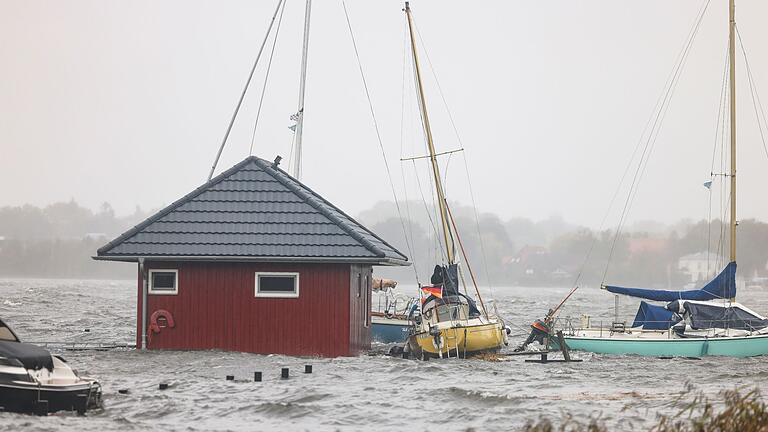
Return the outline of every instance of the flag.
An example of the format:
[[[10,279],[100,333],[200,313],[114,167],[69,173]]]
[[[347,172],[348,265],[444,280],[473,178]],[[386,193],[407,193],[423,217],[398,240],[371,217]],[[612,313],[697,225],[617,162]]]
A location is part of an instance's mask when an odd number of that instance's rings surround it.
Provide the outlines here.
[[[423,295],[422,302],[423,302],[430,296],[434,296],[438,298],[442,298],[442,288],[440,287],[436,287],[423,286],[421,289],[424,296]]]

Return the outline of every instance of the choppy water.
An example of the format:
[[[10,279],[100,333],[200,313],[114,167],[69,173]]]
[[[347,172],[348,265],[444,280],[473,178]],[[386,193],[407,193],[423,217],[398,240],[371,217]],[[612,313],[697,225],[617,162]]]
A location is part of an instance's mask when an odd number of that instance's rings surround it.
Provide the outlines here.
[[[0,413],[0,430],[100,431],[105,430],[396,430],[513,430],[542,415],[558,420],[564,411],[581,420],[598,415],[614,430],[641,430],[648,427],[659,412],[668,412],[688,381],[697,390],[713,395],[736,386],[765,387],[768,382],[768,358],[680,360],[575,354],[584,363],[539,365],[525,363],[519,358],[504,362],[473,360],[418,361],[387,357],[387,346],[377,345],[370,354],[355,358],[313,359],[220,352],[138,352],[134,350],[63,352],[70,364],[84,374],[99,378],[104,386],[105,408],[82,417],[63,413],[42,418]],[[135,337],[135,281],[0,280],[0,314],[25,341],[104,341],[132,343]],[[565,295],[567,289],[496,288],[499,312],[510,322],[522,328]],[[613,298],[600,290],[584,288],[575,295],[566,314],[590,313],[610,320]],[[768,312],[768,291],[748,290],[740,292],[740,301],[763,313]],[[291,367],[291,380],[279,380],[281,367]],[[264,372],[264,382],[251,382],[254,370]],[[304,364],[313,364],[315,373],[307,376],[301,373]],[[621,311],[631,318],[635,306],[627,303]],[[170,383],[169,390],[157,390],[160,382]],[[236,375],[236,382],[224,381],[229,374]],[[118,394],[118,389],[129,389],[128,395]]]

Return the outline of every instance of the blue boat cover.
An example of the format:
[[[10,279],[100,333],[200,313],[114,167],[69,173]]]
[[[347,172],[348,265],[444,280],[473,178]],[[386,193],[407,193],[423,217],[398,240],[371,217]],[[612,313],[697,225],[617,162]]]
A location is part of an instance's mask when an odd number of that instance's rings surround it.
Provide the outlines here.
[[[614,286],[608,286],[604,287],[610,292],[654,301],[661,301],[668,302],[676,300],[696,300],[703,301],[727,298],[734,298],[736,294],[736,285],[735,281],[736,267],[736,262],[730,262],[720,274],[702,288],[697,290],[678,291],[660,290],[636,288],[629,288]]]
[[[690,317],[690,321],[692,329],[708,329],[712,328],[735,329],[754,331],[768,327],[768,320],[752,314],[738,306],[718,305],[694,303],[684,302],[683,307]]]
[[[652,305],[642,300],[632,326],[634,328],[642,326],[643,329],[652,330],[666,330],[681,320],[679,316],[668,310],[663,306],[658,306]]]

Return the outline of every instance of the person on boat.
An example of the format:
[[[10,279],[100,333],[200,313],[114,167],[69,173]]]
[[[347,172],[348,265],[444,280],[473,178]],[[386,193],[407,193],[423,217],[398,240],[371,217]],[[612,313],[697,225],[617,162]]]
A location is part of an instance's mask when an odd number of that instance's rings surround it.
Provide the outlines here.
[[[545,338],[549,336],[551,332],[553,319],[554,319],[554,310],[550,308],[544,320],[538,319],[531,324],[531,332],[525,341],[513,351],[515,352],[521,352],[525,350],[527,346],[534,342],[539,342],[539,344],[544,345],[545,343]]]

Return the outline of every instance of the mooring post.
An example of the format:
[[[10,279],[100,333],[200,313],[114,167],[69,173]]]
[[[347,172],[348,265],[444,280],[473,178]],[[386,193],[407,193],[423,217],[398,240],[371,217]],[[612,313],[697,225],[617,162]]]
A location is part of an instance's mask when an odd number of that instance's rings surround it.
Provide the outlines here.
[[[311,374],[313,371],[313,366],[311,365],[305,365],[305,368],[304,373],[307,374]]]
[[[288,379],[289,377],[289,368],[282,368],[281,373],[281,378],[284,379]]]
[[[558,330],[557,332],[557,336],[561,351],[563,355],[566,362],[570,362],[571,360],[568,347],[567,346],[564,339],[563,335],[562,330]]]
[[[261,382],[262,380],[262,372],[254,372],[254,382]]]
[[[543,363],[547,363],[548,361],[549,340],[549,336],[545,336],[544,339],[544,345],[545,349],[546,350],[541,353],[541,362]]]

